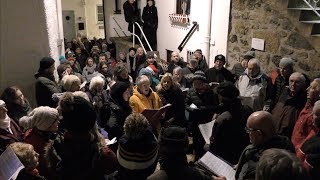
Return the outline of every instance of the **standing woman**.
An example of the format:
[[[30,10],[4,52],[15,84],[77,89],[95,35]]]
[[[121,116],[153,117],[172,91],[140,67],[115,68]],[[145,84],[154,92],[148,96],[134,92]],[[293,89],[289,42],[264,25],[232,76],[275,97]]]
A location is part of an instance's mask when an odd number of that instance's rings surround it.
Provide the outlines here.
[[[27,115],[32,109],[28,101],[24,96],[20,89],[16,86],[10,86],[12,87],[7,87],[3,92],[0,99],[1,99],[6,103],[6,107],[8,111],[7,113],[10,118],[14,120],[17,124],[19,124],[18,122],[20,118]]]
[[[147,5],[144,7],[143,11],[142,18],[144,22],[143,30],[151,46],[153,51],[156,51],[157,49],[157,34],[158,22],[158,18],[157,7],[156,9],[154,0],[147,0]],[[149,51],[151,51],[150,49]]]
[[[178,83],[173,81],[172,75],[170,73],[166,73],[162,78],[160,83],[157,87],[157,92],[160,98],[163,105],[169,104],[173,104],[172,105],[165,115],[165,122],[164,126],[177,125],[183,127],[185,126],[185,108],[184,104],[185,104],[184,96],[182,92]]]

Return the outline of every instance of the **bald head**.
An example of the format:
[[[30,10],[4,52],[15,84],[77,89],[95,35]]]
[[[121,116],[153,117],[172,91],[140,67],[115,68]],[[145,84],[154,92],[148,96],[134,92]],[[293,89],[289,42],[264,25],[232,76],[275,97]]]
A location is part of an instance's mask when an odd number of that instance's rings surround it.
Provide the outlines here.
[[[171,60],[175,62],[179,62],[180,60],[180,56],[178,52],[174,51],[171,53]]]
[[[252,143],[258,145],[258,144],[262,144],[267,141],[275,135],[276,133],[273,123],[272,116],[269,112],[265,111],[256,111],[250,115],[247,121],[247,128],[253,130],[251,131],[253,132],[249,133],[250,139]]]
[[[305,76],[301,73],[297,72],[295,72],[291,74],[289,78],[289,85],[290,91],[292,96],[296,96],[295,95],[306,90],[305,83],[306,85],[306,80]]]

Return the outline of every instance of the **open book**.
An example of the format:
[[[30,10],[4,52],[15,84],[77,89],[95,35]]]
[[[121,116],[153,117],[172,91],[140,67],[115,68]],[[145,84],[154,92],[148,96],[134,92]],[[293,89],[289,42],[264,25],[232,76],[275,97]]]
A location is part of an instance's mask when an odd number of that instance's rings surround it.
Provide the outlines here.
[[[3,180],[16,179],[16,178],[21,170],[25,167],[24,166],[18,158],[13,150],[9,147],[1,154],[0,158],[0,162],[1,166],[0,171],[0,179]]]
[[[210,152],[207,152],[203,157],[198,160],[197,165],[198,165],[202,168],[206,169],[208,171],[212,174],[218,176],[224,176],[228,179],[226,180],[234,180],[235,178],[235,172],[236,172],[233,168],[233,167],[223,160],[216,156]]]
[[[173,105],[170,104],[168,104],[164,106],[159,109],[144,109],[141,114],[145,116],[151,125],[157,124],[156,120],[157,121],[159,121],[164,113]]]

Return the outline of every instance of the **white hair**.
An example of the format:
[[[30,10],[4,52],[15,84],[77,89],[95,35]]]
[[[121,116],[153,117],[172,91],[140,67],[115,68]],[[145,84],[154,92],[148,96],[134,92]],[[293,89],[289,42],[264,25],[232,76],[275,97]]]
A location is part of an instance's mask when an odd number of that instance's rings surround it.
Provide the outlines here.
[[[139,87],[141,87],[141,85],[147,82],[151,83],[150,82],[150,78],[149,80],[148,76],[144,75],[140,75],[142,76],[138,76],[138,78],[136,80],[136,85]]]
[[[183,69],[179,66],[178,66],[173,69],[173,73],[176,72],[180,73],[182,70]]]
[[[72,93],[74,97],[75,96],[82,97],[83,98],[89,102],[90,102],[90,100],[88,96],[85,92],[81,91],[76,91]]]
[[[81,80],[75,75],[67,75],[63,77],[62,80],[62,85],[64,89],[64,90],[69,91],[70,91],[71,88],[74,83],[78,83],[79,85],[81,84]]]
[[[303,81],[304,85],[306,81],[306,77],[301,73],[299,72],[295,72],[291,74],[290,77],[295,77],[293,76],[298,77],[299,77],[299,79]]]
[[[104,86],[105,82],[103,78],[99,76],[96,76],[92,78],[90,82],[89,89],[89,90],[93,90],[96,86],[100,84],[100,85]]]

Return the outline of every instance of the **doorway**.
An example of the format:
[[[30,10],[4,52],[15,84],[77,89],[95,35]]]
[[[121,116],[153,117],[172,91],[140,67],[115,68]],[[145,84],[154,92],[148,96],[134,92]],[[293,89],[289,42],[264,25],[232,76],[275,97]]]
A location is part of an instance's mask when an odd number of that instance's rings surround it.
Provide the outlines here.
[[[64,37],[67,41],[71,41],[72,39],[72,38],[76,37],[75,24],[75,14],[73,10],[63,10],[62,13],[63,25]]]

